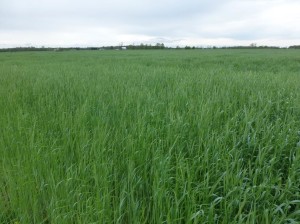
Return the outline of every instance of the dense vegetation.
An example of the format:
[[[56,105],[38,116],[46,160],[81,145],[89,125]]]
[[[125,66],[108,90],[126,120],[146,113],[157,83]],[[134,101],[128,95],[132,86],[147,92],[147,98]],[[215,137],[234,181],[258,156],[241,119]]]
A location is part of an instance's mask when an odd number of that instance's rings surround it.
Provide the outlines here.
[[[209,49],[280,49],[280,47],[276,46],[258,46],[254,43],[253,43],[248,46],[227,46],[223,47],[211,46],[202,47],[188,46],[166,47],[163,43],[149,44],[144,44],[142,43],[138,45],[125,45],[121,44],[116,46],[88,47],[60,47],[56,48],[52,47],[22,47],[4,48],[0,48],[0,52],[14,52],[37,51],[70,51],[75,50],[77,51],[82,50],[86,51],[87,50],[122,50],[126,49],[133,50],[155,50],[153,49],[159,50],[163,49],[167,50],[192,49],[200,49],[204,50]],[[296,49],[300,48],[300,46],[294,45],[296,46],[291,46],[288,48],[292,49]],[[284,49],[288,49],[286,48],[281,48]]]
[[[0,223],[248,223],[300,223],[300,55],[297,50],[245,50],[143,51],[89,51],[0,53]]]

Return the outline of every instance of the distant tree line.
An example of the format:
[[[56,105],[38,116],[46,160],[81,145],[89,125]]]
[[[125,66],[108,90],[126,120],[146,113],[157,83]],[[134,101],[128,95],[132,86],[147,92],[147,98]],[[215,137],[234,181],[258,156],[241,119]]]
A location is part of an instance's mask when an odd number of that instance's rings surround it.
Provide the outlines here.
[[[288,47],[291,49],[300,49],[300,45],[294,45],[292,46]]]
[[[162,43],[157,43],[154,45],[149,44],[145,44],[141,43],[140,45],[130,45],[126,46],[128,50],[129,49],[164,49],[166,48],[164,44]]]
[[[34,51],[60,51],[81,50],[138,50],[143,49],[141,50],[159,49],[180,50],[206,49],[280,49],[280,47],[274,46],[257,46],[257,45],[253,43],[248,46],[234,46],[226,47],[209,46],[203,47],[187,46],[183,47],[179,46],[175,47],[167,47],[162,43],[157,43],[153,45],[149,44],[144,44],[142,43],[138,45],[126,45],[114,46],[92,47],[62,47],[58,48],[48,47],[20,47],[12,48],[0,49],[0,52],[13,52]],[[300,45],[294,45],[287,48],[291,49],[300,49]]]
[[[46,47],[48,48],[44,47],[18,47],[14,48],[10,48],[0,49],[0,52],[16,52],[33,51],[56,51],[73,50],[81,50],[82,48],[73,47],[65,48],[58,48]]]
[[[281,49],[280,47],[276,46],[233,46],[229,47],[212,47],[215,49]]]

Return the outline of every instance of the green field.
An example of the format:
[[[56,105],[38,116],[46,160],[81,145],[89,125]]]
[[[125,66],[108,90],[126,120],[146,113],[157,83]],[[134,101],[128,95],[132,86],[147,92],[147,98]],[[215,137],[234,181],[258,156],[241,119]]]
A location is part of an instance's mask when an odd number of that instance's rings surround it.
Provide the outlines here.
[[[83,223],[225,223],[300,223],[300,50],[260,50],[250,49],[245,50],[180,50],[92,51],[0,53],[0,223]]]

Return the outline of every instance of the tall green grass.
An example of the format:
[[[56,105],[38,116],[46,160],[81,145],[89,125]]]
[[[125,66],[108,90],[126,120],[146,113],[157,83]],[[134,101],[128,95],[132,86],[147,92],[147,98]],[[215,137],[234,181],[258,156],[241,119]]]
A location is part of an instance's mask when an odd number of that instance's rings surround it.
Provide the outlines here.
[[[0,53],[0,223],[221,223],[300,223],[300,53],[296,50],[218,50],[166,51],[105,51]]]

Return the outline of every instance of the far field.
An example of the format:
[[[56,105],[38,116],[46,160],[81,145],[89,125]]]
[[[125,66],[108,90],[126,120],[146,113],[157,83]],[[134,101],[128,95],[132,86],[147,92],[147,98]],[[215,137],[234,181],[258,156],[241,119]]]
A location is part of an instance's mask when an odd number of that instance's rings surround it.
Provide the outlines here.
[[[83,223],[225,223],[300,223],[300,50],[290,50],[250,49],[246,50],[161,50],[40,52],[0,53],[0,223]]]

